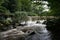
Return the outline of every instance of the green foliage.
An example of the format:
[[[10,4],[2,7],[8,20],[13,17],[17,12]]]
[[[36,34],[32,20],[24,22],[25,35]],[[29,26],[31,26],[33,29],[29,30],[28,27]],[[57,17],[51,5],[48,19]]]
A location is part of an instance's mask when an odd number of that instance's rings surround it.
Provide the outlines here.
[[[19,12],[15,12],[15,20],[19,23],[24,22],[22,21],[27,21],[28,20],[28,16],[27,16],[26,12],[21,12],[17,11]]]
[[[30,11],[31,7],[31,1],[29,0],[20,0],[20,4],[19,2],[20,7],[20,11]]]
[[[43,4],[42,4],[42,2],[40,2],[40,0],[39,1],[37,0],[36,2],[33,2],[31,5],[32,7],[31,8],[32,8],[32,12],[36,13],[38,16],[41,16],[42,12],[45,9],[42,7]],[[38,2],[37,2],[38,1]]]
[[[0,14],[2,14],[7,15],[9,12],[10,11],[5,8],[6,7],[0,6]]]
[[[0,6],[3,2],[4,4],[4,0],[0,0]]]
[[[8,19],[4,20],[4,22],[7,26],[8,25],[12,23],[12,19],[10,18],[6,18]]]
[[[52,11],[50,12],[55,16],[60,16],[60,0],[46,0],[49,2],[49,6],[50,6]]]
[[[20,11],[30,11],[31,7],[30,9],[31,5],[31,1],[29,0],[12,0],[14,1],[10,0],[4,0],[4,3],[1,5],[7,8],[10,12]],[[28,9],[29,9],[30,10],[28,10]]]
[[[15,0],[11,1],[13,0],[4,0],[4,4],[3,2],[1,6],[2,6],[6,8],[11,12],[15,12],[16,10],[16,4]]]
[[[30,5],[30,0],[3,0],[5,1],[1,0],[0,1],[0,27],[1,29],[4,28],[7,26],[8,24],[8,26],[12,24],[16,24],[16,22],[21,23],[23,21],[27,21],[28,20],[27,13],[29,10],[30,12],[30,7],[31,3]],[[16,12],[17,10],[18,12]],[[19,11],[20,11],[21,12],[19,12]],[[12,14],[13,14],[13,15],[12,16]],[[10,18],[10,19],[9,20],[9,18]],[[5,27],[4,27],[4,26],[5,26]]]

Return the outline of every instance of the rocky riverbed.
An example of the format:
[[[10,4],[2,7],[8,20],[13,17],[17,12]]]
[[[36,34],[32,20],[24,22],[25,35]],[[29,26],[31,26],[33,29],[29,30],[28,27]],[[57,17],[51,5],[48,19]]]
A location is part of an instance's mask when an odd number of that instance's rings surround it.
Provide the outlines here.
[[[23,26],[18,26],[17,28],[9,30],[4,32],[0,32],[0,39],[3,40],[51,40],[51,36],[49,31],[46,29],[46,25],[41,23],[40,24],[38,23],[39,24],[33,23],[32,22],[31,26],[29,22],[28,26],[25,26],[21,27]]]

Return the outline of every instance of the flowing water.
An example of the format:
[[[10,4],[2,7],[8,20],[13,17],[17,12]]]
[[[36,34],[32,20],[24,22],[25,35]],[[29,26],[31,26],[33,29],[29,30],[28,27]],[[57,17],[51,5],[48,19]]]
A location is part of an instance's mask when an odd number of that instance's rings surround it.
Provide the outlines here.
[[[30,26],[34,27],[35,34],[31,35],[26,38],[26,40],[51,40],[51,36],[50,32],[46,29],[46,26],[47,25],[43,24],[42,23],[43,22],[45,21],[39,21],[42,22],[39,24],[40,23],[37,24],[33,22],[30,21],[28,24],[28,26]]]
[[[46,29],[46,25],[41,23],[45,22],[43,21],[45,20],[42,21],[41,19],[40,23],[35,23],[38,21],[28,21],[27,23],[27,27],[32,27],[34,32],[33,34],[29,35],[26,37],[25,36],[25,40],[51,40],[51,33]],[[1,34],[6,34],[4,32]],[[17,31],[18,31],[19,30],[14,29]],[[9,32],[8,30],[7,33]],[[4,40],[6,40],[5,38]],[[12,30],[11,29],[11,31],[12,31]],[[15,33],[16,35],[16,32]],[[17,32],[17,33],[18,33],[19,32]],[[21,40],[21,39],[20,38],[20,40]]]

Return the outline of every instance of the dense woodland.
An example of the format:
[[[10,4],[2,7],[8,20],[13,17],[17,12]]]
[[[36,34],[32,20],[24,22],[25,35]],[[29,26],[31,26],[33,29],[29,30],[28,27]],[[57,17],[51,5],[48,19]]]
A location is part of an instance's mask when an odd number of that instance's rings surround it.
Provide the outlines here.
[[[57,39],[58,40],[60,39],[59,35],[60,35],[59,31],[60,29],[60,0],[36,0],[36,2],[32,2],[35,0],[0,0],[0,29],[1,31],[5,31],[11,28],[11,26],[14,28],[16,28],[16,25],[18,25],[23,21],[27,21],[28,20],[28,16],[52,16],[57,17],[59,18],[48,19],[50,18],[45,19],[47,20],[46,26],[47,24],[47,29],[53,33],[54,35],[52,36],[56,35],[59,36],[52,39],[56,40]],[[42,2],[44,1],[47,1],[49,3],[45,5],[49,6],[48,7],[49,11],[44,11],[43,13],[44,8],[41,6],[46,4]],[[42,1],[40,2],[37,1]],[[7,29],[4,29],[5,28]],[[56,38],[56,39],[55,39],[55,38]]]
[[[33,1],[35,0],[12,0],[14,1],[10,0],[0,0],[0,24],[1,28],[3,26],[9,25],[8,26],[12,24],[12,25],[15,24],[17,21],[17,23],[23,21],[27,21],[28,19],[28,18],[24,20],[25,17],[30,16],[60,16],[60,1],[59,0],[55,1],[57,0],[41,0],[43,1],[47,1],[49,3],[45,5],[48,5],[49,9],[48,13],[47,11],[41,12],[45,9],[41,6],[45,4],[41,2],[40,3],[36,1],[42,1],[40,0],[36,0],[35,4]],[[15,20],[15,23],[14,22]]]

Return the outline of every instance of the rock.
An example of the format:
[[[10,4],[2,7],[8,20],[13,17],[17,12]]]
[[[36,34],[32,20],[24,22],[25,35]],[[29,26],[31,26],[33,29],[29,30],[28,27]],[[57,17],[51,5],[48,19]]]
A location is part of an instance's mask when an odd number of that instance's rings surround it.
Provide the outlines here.
[[[31,32],[28,36],[30,36],[36,34],[35,32]]]
[[[17,29],[11,29],[13,30],[6,31],[1,33],[1,40],[24,40],[25,36],[26,36],[24,32],[20,31],[17,31]]]

